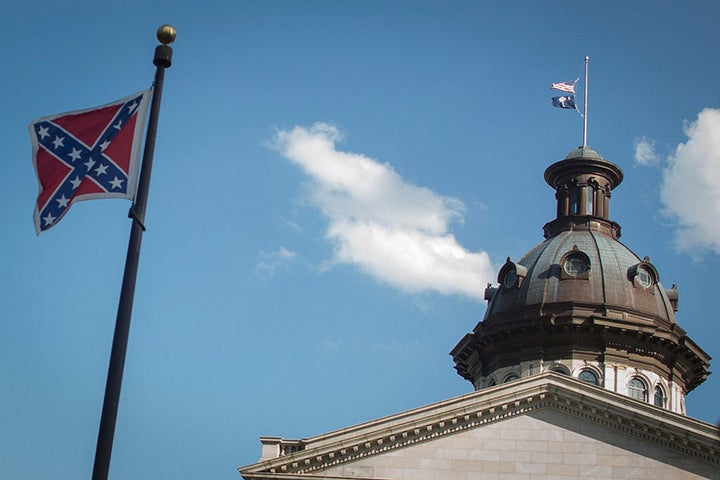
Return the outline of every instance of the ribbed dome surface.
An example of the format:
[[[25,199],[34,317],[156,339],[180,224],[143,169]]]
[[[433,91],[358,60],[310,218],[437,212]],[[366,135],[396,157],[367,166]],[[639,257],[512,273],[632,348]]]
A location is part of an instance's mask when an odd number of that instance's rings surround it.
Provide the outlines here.
[[[645,401],[649,399],[648,388],[672,398],[662,405],[684,414],[684,395],[707,379],[710,357],[692,341],[675,321],[678,298],[677,288],[665,289],[660,282],[659,274],[648,257],[640,258],[618,240],[621,228],[609,216],[611,191],[623,181],[623,170],[589,147],[584,146],[571,151],[563,160],[551,164],[545,171],[544,179],[555,192],[556,218],[543,226],[545,240],[518,260],[509,258],[498,272],[498,286],[488,285],[485,294],[488,305],[484,319],[451,350],[457,372],[479,389],[539,373],[549,369],[577,376],[584,372],[591,375],[595,384],[630,394],[630,381],[644,384]]]
[[[639,288],[633,281],[633,268],[642,263],[641,259],[621,243],[606,235],[589,230],[581,231],[564,231],[536,246],[516,263],[527,268],[527,275],[517,289],[505,289],[501,288],[489,306],[486,319],[491,321],[496,317],[504,317],[505,312],[535,306],[546,309],[557,303],[571,303],[581,305],[596,305],[603,316],[613,316],[612,312],[625,311],[645,318],[660,326],[667,326],[675,321],[673,309],[659,281],[646,288]],[[586,255],[589,262],[589,269],[583,278],[573,278],[563,274],[563,260],[574,254]]]

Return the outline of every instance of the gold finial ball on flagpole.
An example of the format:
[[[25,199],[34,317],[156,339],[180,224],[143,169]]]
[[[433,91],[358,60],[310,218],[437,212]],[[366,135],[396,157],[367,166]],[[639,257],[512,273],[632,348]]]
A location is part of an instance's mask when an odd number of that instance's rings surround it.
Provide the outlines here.
[[[161,26],[157,30],[157,38],[159,42],[165,45],[168,45],[174,42],[176,38],[176,30],[172,25],[166,24]]]

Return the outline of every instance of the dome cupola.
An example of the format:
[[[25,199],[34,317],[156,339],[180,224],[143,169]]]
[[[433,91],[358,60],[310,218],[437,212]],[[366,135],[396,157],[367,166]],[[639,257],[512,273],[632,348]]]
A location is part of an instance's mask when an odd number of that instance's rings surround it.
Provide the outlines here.
[[[543,227],[545,239],[518,260],[508,259],[498,272],[497,285],[489,284],[484,296],[488,303],[484,318],[451,352],[458,372],[478,389],[551,370],[684,414],[684,396],[707,378],[710,358],[675,321],[679,293],[674,285],[669,290],[662,286],[658,270],[647,256],[642,258],[618,241],[621,226],[609,219],[610,192],[622,182],[623,174],[620,167],[604,159],[594,149],[584,146],[570,152],[564,159],[549,166],[545,172],[545,181],[556,191],[557,217]]]
[[[585,228],[604,232],[616,239],[620,236],[620,226],[609,220],[611,191],[623,181],[623,171],[616,165],[602,158],[599,153],[587,146],[582,146],[570,152],[565,159],[550,165],[545,172],[545,181],[556,191],[557,207],[557,218],[544,226],[545,238],[549,238],[561,231]]]

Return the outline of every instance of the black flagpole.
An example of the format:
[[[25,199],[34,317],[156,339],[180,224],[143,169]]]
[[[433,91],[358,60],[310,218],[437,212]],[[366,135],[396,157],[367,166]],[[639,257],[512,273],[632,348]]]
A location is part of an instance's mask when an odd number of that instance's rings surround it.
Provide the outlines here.
[[[165,69],[171,66],[172,56],[172,48],[168,45],[173,42],[176,36],[175,29],[169,25],[162,25],[157,32],[157,37],[161,44],[156,47],[153,64],[157,67],[155,77],[152,101],[136,198],[129,214],[132,224],[112,346],[92,476],[92,480],[106,480],[108,475],[121,388],[132,310],[142,236],[145,229],[144,222],[154,150]]]

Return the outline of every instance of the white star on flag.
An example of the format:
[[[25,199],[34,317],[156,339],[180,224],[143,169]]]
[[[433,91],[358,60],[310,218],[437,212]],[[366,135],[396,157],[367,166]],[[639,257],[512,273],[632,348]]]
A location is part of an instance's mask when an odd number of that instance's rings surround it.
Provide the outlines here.
[[[51,213],[47,212],[49,213],[42,219],[44,220],[46,225],[50,225],[54,222],[56,217],[52,216]]]
[[[123,180],[118,178],[119,177],[114,177],[114,179],[109,183],[112,185],[113,189],[116,188],[121,188]]]
[[[81,157],[81,151],[75,148],[73,148],[72,152],[67,155],[70,156],[73,162],[77,160]]]
[[[59,207],[62,208],[68,207],[67,206],[68,204],[70,199],[67,198],[63,195],[59,198],[55,200],[59,203]]]

